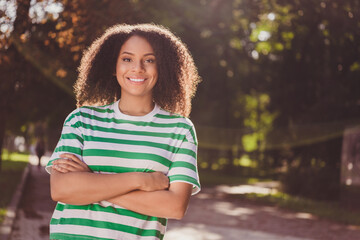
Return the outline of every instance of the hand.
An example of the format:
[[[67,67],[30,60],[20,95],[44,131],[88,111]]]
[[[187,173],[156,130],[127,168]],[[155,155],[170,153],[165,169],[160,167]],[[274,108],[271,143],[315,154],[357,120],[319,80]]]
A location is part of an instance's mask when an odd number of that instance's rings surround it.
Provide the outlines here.
[[[74,155],[72,154],[65,153],[60,155],[61,158],[54,161],[53,164],[53,169],[54,169],[59,172],[63,173],[74,172],[91,172],[90,168],[87,165]]]
[[[150,173],[144,173],[145,178],[145,182],[143,186],[142,186],[140,190],[147,191],[151,191],[164,190],[169,188],[169,179],[166,175],[161,172],[154,172]]]

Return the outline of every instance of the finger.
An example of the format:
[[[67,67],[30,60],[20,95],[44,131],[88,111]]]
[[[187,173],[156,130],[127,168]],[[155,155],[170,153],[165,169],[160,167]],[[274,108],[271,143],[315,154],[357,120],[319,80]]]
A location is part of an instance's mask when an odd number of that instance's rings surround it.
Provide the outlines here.
[[[81,161],[76,155],[68,153],[64,153],[59,156],[62,158],[66,158],[74,161],[80,163],[78,162],[82,162]]]
[[[85,163],[83,164],[79,164],[73,161],[68,159],[64,159],[60,158],[60,159],[55,160],[53,164],[57,165],[58,163],[61,167],[62,166],[70,171],[76,171],[87,172],[91,172],[91,170]],[[72,167],[65,167],[65,165],[68,165]]]
[[[58,167],[60,167],[60,169],[65,170],[69,172],[79,171],[79,169],[75,167],[71,166],[73,165],[65,164],[57,164]]]
[[[75,168],[82,168],[82,166],[81,166],[77,163],[71,160],[67,159],[63,159],[61,158],[62,159],[57,159],[55,163],[53,164],[67,164],[73,166]]]
[[[79,164],[83,166],[87,166],[86,167],[88,166],[76,156],[77,155],[66,153],[64,153],[59,156],[63,158],[68,158]]]
[[[58,172],[63,173],[68,173],[68,170],[65,169],[57,165],[53,165],[53,169]]]

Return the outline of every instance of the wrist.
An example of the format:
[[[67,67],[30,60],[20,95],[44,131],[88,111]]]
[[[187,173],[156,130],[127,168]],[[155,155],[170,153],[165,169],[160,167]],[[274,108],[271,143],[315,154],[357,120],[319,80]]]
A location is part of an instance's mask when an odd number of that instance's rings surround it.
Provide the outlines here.
[[[134,186],[134,190],[144,190],[146,186],[147,182],[147,177],[148,177],[146,173],[140,172],[135,172],[131,175],[133,175],[133,181],[135,185]]]

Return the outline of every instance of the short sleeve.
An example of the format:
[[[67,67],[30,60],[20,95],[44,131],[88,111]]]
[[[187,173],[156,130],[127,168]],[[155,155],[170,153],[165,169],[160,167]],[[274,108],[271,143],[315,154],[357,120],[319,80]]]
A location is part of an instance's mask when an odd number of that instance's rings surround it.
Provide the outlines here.
[[[197,151],[198,145],[196,140],[196,136],[194,126],[187,132],[185,140],[183,139],[180,146],[175,153],[171,164],[169,169],[168,176],[170,180],[170,183],[179,182],[183,182],[191,184],[193,186],[192,195],[193,195],[199,192],[201,188],[199,178],[197,166]]]
[[[78,121],[77,110],[75,110],[67,117],[64,123],[61,134],[60,138],[54,151],[50,158],[49,162],[45,168],[48,173],[52,173],[50,171],[54,161],[60,158],[60,155],[64,153],[70,153],[75,155],[81,160],[83,160],[82,157],[83,144],[84,142],[82,134],[79,128],[80,126],[80,121]]]

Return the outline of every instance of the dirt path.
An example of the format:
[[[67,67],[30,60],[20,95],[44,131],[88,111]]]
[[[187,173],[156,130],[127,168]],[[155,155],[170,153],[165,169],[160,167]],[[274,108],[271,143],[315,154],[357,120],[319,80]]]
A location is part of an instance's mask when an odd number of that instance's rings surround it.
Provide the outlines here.
[[[308,214],[302,213],[297,213],[281,210],[275,207],[260,205],[244,201],[230,199],[225,197],[212,189],[203,189],[202,192],[192,198],[187,214],[184,219],[180,221],[170,220],[165,240],[236,240],[240,239],[253,240],[353,240],[360,239],[360,228],[356,227],[343,225],[319,219]],[[39,170],[36,166],[32,166],[30,175],[26,185],[23,197],[21,201],[11,240],[40,240],[49,238],[48,226],[55,203],[50,199],[49,186],[49,177],[43,168]]]
[[[233,200],[216,193],[211,189],[203,189],[203,191],[196,196],[192,198],[191,203],[186,216],[181,222],[177,221],[169,221],[168,235],[166,240],[177,240],[180,232],[188,232],[191,237],[182,239],[192,239],[196,240],[205,239],[252,239],[256,240],[281,239],[296,240],[294,239],[321,240],[351,240],[360,239],[360,227],[348,226],[339,224],[324,220],[321,220],[307,213],[296,213],[282,210],[275,207],[259,205],[242,200]],[[193,237],[195,233],[200,237]]]
[[[56,203],[52,201],[50,197],[50,182],[48,173],[45,172],[44,168],[39,168],[36,166],[31,166],[30,173],[27,180],[17,214],[14,229],[11,236],[11,240],[36,240],[49,239],[49,224],[52,213]]]

